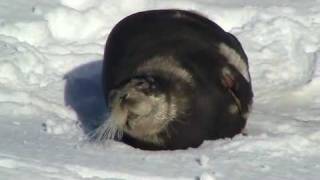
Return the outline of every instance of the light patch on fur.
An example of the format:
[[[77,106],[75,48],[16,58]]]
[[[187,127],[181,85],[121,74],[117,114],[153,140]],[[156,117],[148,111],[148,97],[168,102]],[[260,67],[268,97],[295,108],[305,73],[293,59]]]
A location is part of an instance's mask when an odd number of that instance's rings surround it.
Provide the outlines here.
[[[184,13],[183,15],[182,12],[178,11],[177,10],[173,16],[176,18],[180,18],[185,17]]]
[[[245,119],[248,119],[249,115],[249,112],[245,113],[241,116]]]
[[[233,76],[229,68],[230,67],[223,67],[222,70],[222,76],[223,74],[222,82],[224,86],[228,88],[232,88],[235,83],[233,82],[235,81]]]
[[[242,108],[240,100],[235,94],[232,90],[230,90],[228,91],[233,98],[235,102],[238,107],[239,110],[242,111]]]
[[[177,10],[174,15],[174,17],[179,18],[194,18],[193,16],[195,15],[205,17],[207,18],[207,16],[204,16],[206,15],[200,13],[200,12],[193,10],[188,10],[188,13],[187,13],[183,11]],[[191,16],[190,16],[189,12],[190,13],[195,14]]]
[[[177,110],[176,99],[173,97],[171,97],[171,101],[169,104],[167,101],[165,97],[165,96],[158,98],[158,111],[154,114],[154,118],[156,121],[160,121],[164,122],[162,124],[161,130],[166,128],[166,127],[170,121],[174,120],[174,119],[177,115]]]
[[[239,110],[237,105],[235,104],[231,104],[229,107],[229,111],[231,114],[235,114],[239,113]]]
[[[191,84],[193,84],[193,80],[192,76],[186,69],[182,68],[180,64],[176,61],[175,61],[173,57],[169,56],[165,57],[155,57],[149,61],[148,61],[138,68],[137,72],[149,72],[156,71],[154,72],[160,71],[164,73],[165,74],[171,75],[179,78]]]
[[[163,144],[163,140],[156,135],[161,131],[165,131],[169,123],[174,120],[177,116],[178,109],[177,106],[175,97],[171,97],[172,100],[170,104],[167,102],[165,97],[163,96],[158,99],[158,110],[154,115],[154,120],[156,121],[160,121],[161,123],[159,128],[158,126],[157,132],[155,131],[154,130],[155,134],[148,137],[144,138],[145,141],[152,142],[152,143],[160,145]]]
[[[160,97],[150,96],[153,102],[156,102],[156,106],[150,114],[151,115],[138,117],[137,119],[132,120],[132,130],[125,130],[127,133],[134,137],[147,142],[151,142],[151,143],[160,145],[164,142],[163,141],[158,135],[161,131],[164,131],[169,123],[176,117],[177,113],[177,106],[176,108],[175,98],[173,98],[172,102],[169,104],[166,100],[165,95],[161,95]],[[147,135],[144,131],[148,131]],[[135,129],[138,127],[139,125],[139,129]]]
[[[134,90],[135,91],[131,91],[127,92],[127,97],[126,99],[130,100],[130,98],[135,99],[136,103],[134,103],[133,105],[129,105],[125,108],[128,108],[129,111],[137,115],[142,116],[146,115],[150,113],[152,109],[152,103],[148,97],[143,96],[141,92],[138,92]]]
[[[219,52],[226,58],[227,58],[229,64],[230,64],[235,67],[248,82],[252,81],[251,80],[250,78],[248,66],[238,53],[236,51],[225,44],[223,43],[222,42],[219,46]]]
[[[245,119],[249,119],[248,118],[252,110],[252,104],[249,104],[248,107],[248,112],[243,113],[242,117]]]
[[[222,72],[224,76],[228,76],[232,77],[233,76],[230,69],[227,67],[223,67],[222,70]]]

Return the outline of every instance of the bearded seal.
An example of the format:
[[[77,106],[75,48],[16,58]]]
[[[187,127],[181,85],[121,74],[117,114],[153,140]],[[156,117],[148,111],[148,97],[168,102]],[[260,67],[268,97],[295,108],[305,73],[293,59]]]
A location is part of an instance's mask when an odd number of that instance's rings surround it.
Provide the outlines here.
[[[184,149],[201,145],[204,140],[212,140],[220,138],[230,138],[242,132],[246,124],[253,97],[247,57],[239,41],[231,34],[225,31],[216,24],[205,17],[194,12],[182,10],[152,10],[135,13],[123,19],[114,27],[109,35],[105,48],[102,73],[105,99],[108,105],[110,116],[96,131],[98,141],[118,138],[130,145],[137,148],[149,150],[165,150]]]

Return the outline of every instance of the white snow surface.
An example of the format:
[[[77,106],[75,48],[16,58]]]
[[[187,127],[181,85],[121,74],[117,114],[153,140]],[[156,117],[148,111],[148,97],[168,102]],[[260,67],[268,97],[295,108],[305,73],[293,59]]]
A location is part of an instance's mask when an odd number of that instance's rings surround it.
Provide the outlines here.
[[[320,78],[320,0],[303,1],[299,0],[232,0],[228,1],[212,0],[175,0],[119,0],[115,1],[99,0],[0,0],[0,180],[32,179],[37,180],[97,180],[101,179],[134,180],[254,180],[258,179],[271,180],[316,180],[320,179]],[[197,11],[206,16],[240,39],[248,56],[255,97],[253,109],[246,129],[248,136],[237,135],[235,138],[204,142],[199,148],[171,151],[144,151],[130,147],[119,142],[108,142],[105,146],[86,141],[86,135],[99,120],[103,119],[105,109],[100,89],[101,60],[106,39],[113,26],[124,17],[138,11],[164,8],[177,8]]]

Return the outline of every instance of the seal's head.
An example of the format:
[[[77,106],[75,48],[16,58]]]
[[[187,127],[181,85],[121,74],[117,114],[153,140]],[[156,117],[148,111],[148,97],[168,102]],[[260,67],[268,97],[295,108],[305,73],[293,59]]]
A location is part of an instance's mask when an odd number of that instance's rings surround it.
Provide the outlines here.
[[[110,111],[110,115],[107,121],[97,130],[98,139],[102,140],[107,139],[114,139],[115,137],[123,132],[130,136],[145,142],[161,145],[163,141],[159,134],[163,132],[167,133],[166,129],[169,123],[177,118],[177,116],[183,112],[182,107],[185,107],[186,100],[183,89],[185,83],[179,82],[179,80],[171,77],[168,73],[155,72],[158,75],[147,75],[143,73],[128,80],[123,83],[118,87],[111,90],[109,94],[108,102]],[[164,77],[160,75],[164,73]]]
[[[114,117],[116,127],[130,135],[139,139],[151,138],[165,128],[167,124],[170,120],[170,116],[174,116],[173,111],[170,107],[170,104],[166,100],[167,96],[161,89],[155,80],[151,77],[143,77],[139,78],[134,78],[130,80],[122,87],[120,89],[114,90],[110,93],[109,102],[111,106],[111,122]]]
[[[190,73],[179,64],[173,56],[156,56],[139,65],[135,72],[127,79],[125,79],[109,90],[107,94],[110,113],[108,120],[97,129],[97,139],[103,141],[106,139],[121,139],[122,133],[124,133],[143,142],[159,145],[165,144],[164,136],[170,136],[168,129],[169,124],[174,121],[180,120],[190,106],[190,101],[192,96],[193,82]]]

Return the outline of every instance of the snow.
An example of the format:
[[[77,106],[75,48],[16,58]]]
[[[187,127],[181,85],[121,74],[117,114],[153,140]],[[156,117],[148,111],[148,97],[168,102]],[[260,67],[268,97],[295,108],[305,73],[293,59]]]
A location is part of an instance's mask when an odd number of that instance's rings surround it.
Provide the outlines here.
[[[175,1],[163,0],[112,1],[96,0],[13,0],[0,2],[0,168],[0,179],[25,179],[54,180],[102,179],[159,180],[163,179],[194,180],[248,180],[263,179],[268,180],[299,179],[317,180],[320,176],[320,99],[319,95],[320,85],[320,1],[316,0],[303,1],[295,0],[232,0],[228,1],[210,0],[179,0]],[[250,69],[255,95],[253,110],[246,129],[248,135],[214,141],[206,141],[198,148],[185,150],[152,152],[139,150],[118,142],[108,142],[103,146],[86,141],[87,135],[105,116],[105,107],[100,84],[101,62],[105,41],[112,27],[125,16],[138,11],[163,8],[175,8],[195,10],[208,17],[239,38],[249,58]]]

